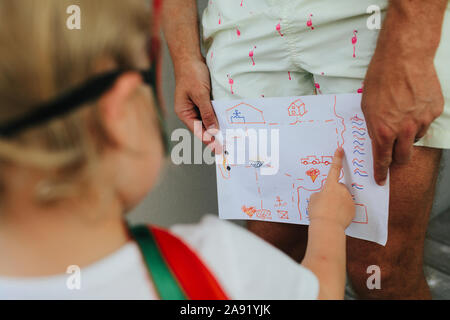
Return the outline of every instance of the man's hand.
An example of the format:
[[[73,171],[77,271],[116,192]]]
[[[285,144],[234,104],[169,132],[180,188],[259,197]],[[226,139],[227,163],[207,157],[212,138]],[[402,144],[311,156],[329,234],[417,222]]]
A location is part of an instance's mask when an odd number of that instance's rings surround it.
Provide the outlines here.
[[[207,144],[211,142],[211,137],[207,134],[205,134],[205,130],[218,129],[217,120],[211,102],[211,94],[210,77],[207,65],[201,60],[187,62],[179,65],[175,71],[176,78],[175,101],[175,111],[178,116],[193,133],[198,134],[201,132],[194,132],[194,121],[202,121],[203,125],[202,132],[202,136],[197,137]]]
[[[196,0],[165,0],[163,3],[163,28],[165,36],[171,55],[175,71],[176,84],[175,97],[175,112],[179,117],[194,134],[205,143],[210,144],[212,149],[216,148],[220,154],[220,146],[210,143],[214,141],[212,134],[218,133],[214,129],[219,129],[213,108],[211,104],[211,95],[210,74],[200,50],[200,42],[197,11]],[[194,125],[196,121],[202,121],[202,130],[195,130]],[[206,130],[212,130],[206,133]]]
[[[444,102],[440,85],[434,65],[434,57],[440,41],[441,29],[447,0],[418,1],[420,0],[405,1],[397,0],[390,3],[385,23],[380,35],[377,47],[366,76],[362,101],[362,109],[365,115],[370,136],[373,143],[375,180],[379,185],[384,185],[387,178],[388,170],[392,163],[407,164],[411,157],[414,143],[425,135],[431,123],[442,113]]]

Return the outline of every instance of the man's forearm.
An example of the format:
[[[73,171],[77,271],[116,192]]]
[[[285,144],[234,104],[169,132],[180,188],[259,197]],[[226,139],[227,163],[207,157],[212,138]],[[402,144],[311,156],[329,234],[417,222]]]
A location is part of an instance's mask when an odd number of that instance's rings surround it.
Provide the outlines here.
[[[443,21],[445,10],[449,0],[390,0],[388,10],[383,29],[380,35],[379,43],[394,43],[397,51],[399,47],[403,49],[396,53],[403,56],[410,55],[420,58],[429,58],[434,57],[440,42]]]
[[[196,0],[164,0],[163,17],[163,28],[165,36],[172,58],[176,70],[180,64],[181,65],[190,61],[203,59],[200,48],[200,41],[198,23],[198,18]]]

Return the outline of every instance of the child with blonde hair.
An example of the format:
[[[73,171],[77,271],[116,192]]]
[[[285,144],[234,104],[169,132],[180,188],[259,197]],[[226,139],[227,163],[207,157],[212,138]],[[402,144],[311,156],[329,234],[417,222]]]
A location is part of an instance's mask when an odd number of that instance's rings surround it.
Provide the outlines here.
[[[355,210],[351,195],[338,181],[344,151],[338,149],[324,190],[311,198],[308,251],[301,265],[256,236],[233,224],[208,216],[198,224],[173,226],[169,231],[153,226],[128,226],[124,216],[142,200],[154,185],[163,163],[164,149],[164,126],[151,86],[154,75],[147,57],[150,16],[148,2],[143,0],[67,0],[16,1],[0,0],[0,295],[0,299],[288,299],[343,298],[345,282],[345,230],[352,220]],[[67,6],[78,4],[82,11],[82,30],[70,30],[66,28]],[[72,290],[66,270],[80,267],[78,290]]]

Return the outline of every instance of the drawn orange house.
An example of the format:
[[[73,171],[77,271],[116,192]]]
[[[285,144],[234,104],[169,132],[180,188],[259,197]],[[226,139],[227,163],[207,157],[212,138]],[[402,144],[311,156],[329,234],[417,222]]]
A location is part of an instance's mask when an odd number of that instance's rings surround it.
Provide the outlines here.
[[[227,118],[229,124],[265,124],[266,122],[264,118],[263,111],[249,104],[245,103],[240,103],[226,110]]]
[[[288,115],[291,117],[302,117],[307,113],[306,106],[301,99],[298,99],[293,102],[292,102],[288,108]]]

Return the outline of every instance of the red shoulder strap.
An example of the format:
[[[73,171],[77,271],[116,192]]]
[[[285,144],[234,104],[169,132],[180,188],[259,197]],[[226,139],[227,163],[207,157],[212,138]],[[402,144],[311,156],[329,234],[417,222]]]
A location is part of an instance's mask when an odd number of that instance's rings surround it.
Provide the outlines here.
[[[191,250],[185,243],[178,238],[167,231],[150,225],[150,230],[153,235],[161,253],[189,299],[194,300],[228,300],[227,296],[213,275],[201,260],[196,253]]]

